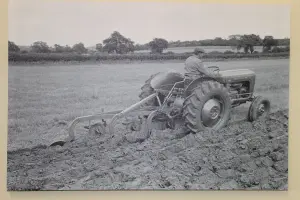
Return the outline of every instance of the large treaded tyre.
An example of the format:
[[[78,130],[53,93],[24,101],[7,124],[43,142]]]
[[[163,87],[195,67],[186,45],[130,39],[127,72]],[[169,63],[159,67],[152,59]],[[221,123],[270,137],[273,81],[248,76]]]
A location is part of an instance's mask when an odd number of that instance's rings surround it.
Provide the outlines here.
[[[160,73],[156,73],[156,74],[151,75],[149,79],[146,80],[144,84],[141,88],[141,93],[139,95],[140,100],[141,100],[147,97],[155,92],[153,88],[151,87],[150,83],[153,78],[158,74]],[[146,103],[145,106],[159,106],[159,104],[157,100],[158,99],[152,99],[152,100]],[[160,96],[161,101],[163,100],[162,96],[161,98]]]
[[[230,118],[231,110],[231,101],[228,90],[223,85],[216,81],[210,80],[203,82],[191,92],[193,93],[187,97],[184,103],[183,108],[183,115],[185,122],[185,126],[191,130],[194,133],[207,130],[218,130],[226,126]]]

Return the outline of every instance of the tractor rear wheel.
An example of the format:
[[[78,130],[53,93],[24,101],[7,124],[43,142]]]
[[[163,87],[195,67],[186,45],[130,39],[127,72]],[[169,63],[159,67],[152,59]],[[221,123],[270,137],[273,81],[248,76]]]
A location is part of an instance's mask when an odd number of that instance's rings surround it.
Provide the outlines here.
[[[140,100],[141,100],[147,97],[155,92],[153,88],[152,88],[150,83],[151,81],[158,73],[151,75],[149,79],[146,80],[144,84],[141,88],[141,93],[139,95]],[[152,100],[146,103],[145,106],[159,106],[159,104],[157,100],[158,99],[152,99]],[[162,96],[161,98],[160,96],[161,101],[163,100]]]
[[[204,81],[197,87],[192,91],[192,94],[187,97],[184,103],[183,110],[183,115],[185,122],[185,126],[195,133],[200,131],[209,130],[217,130],[222,128],[227,125],[230,118],[231,108],[231,102],[228,91],[223,85],[216,81],[211,80],[209,81]]]

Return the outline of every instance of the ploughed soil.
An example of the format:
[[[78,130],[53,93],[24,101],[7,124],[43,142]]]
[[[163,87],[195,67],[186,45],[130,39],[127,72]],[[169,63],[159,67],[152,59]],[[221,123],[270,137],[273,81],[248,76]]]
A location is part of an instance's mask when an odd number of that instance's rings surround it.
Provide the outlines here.
[[[196,134],[190,134],[184,137],[178,137],[170,130],[159,131],[155,129],[149,137],[143,132],[130,132],[118,131],[116,135],[95,135],[87,134],[78,138],[73,143],[67,143],[63,146],[40,146],[30,149],[24,149],[8,152],[7,185],[8,190],[126,190],[130,189],[151,190],[206,190],[210,189],[217,190],[241,190],[245,189],[252,190],[287,190],[288,184],[288,110],[273,112],[268,119],[262,119],[254,122],[242,121],[230,124],[225,128],[217,132],[203,132]]]

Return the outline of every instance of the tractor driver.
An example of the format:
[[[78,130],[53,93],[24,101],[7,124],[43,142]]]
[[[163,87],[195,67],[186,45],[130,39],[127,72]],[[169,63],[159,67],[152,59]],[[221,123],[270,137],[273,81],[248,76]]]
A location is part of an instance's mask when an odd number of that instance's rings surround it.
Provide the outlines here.
[[[195,49],[192,56],[188,57],[185,62],[185,72],[186,70],[185,76],[192,79],[197,78],[200,76],[204,76],[215,77],[218,75],[207,70],[203,63],[203,62],[201,59],[203,56],[205,52],[203,49],[199,48],[195,48]]]

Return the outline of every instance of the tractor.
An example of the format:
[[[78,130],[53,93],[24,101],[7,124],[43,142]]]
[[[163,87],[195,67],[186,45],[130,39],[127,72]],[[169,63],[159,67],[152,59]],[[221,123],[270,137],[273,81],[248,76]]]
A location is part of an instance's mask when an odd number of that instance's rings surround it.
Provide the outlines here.
[[[208,130],[217,130],[221,129],[227,125],[231,115],[232,108],[236,107],[247,102],[251,102],[247,116],[248,121],[254,121],[261,117],[266,117],[270,111],[270,101],[262,96],[254,96],[254,89],[256,77],[255,73],[249,69],[226,70],[222,71],[216,66],[207,67],[214,73],[218,73],[218,76],[210,77],[194,74],[182,74],[174,71],[160,72],[151,76],[141,88],[140,101],[133,105],[123,110],[87,116],[78,117],[69,125],[69,136],[68,141],[73,141],[75,137],[75,126],[79,123],[98,119],[102,121],[85,127],[90,131],[96,131],[103,134],[106,133],[114,134],[115,123],[122,118],[126,118],[130,113],[135,116],[139,115],[139,119],[145,118],[147,130],[150,135],[152,128],[163,129],[168,128],[173,129],[177,129],[183,126],[187,128],[193,133],[197,133]],[[127,122],[126,126],[133,130],[140,130],[142,119],[138,122]],[[106,121],[110,118],[110,122]]]

